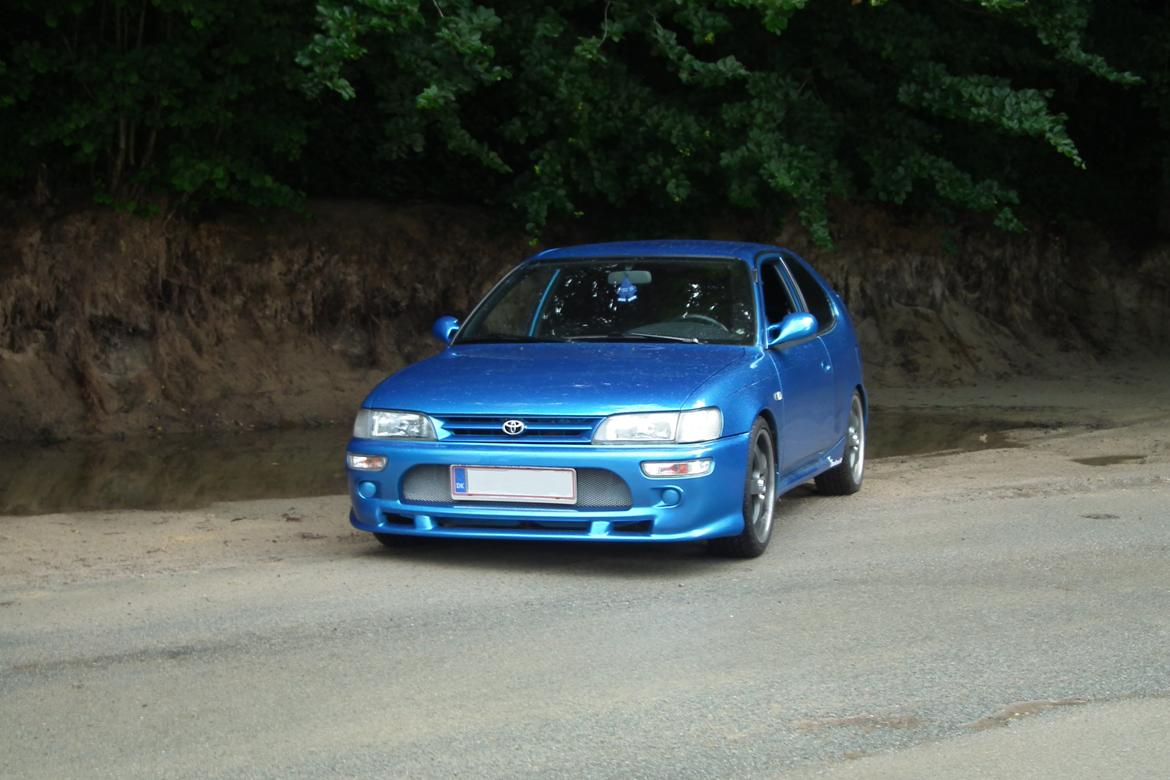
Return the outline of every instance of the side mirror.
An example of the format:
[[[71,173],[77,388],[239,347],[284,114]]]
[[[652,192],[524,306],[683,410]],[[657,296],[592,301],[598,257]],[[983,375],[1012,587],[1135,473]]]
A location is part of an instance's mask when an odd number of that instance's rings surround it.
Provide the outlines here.
[[[778,324],[769,326],[766,331],[767,347],[771,348],[795,341],[814,336],[819,328],[816,317],[807,313],[793,313],[788,315]]]
[[[459,321],[454,317],[447,315],[438,318],[432,326],[432,335],[438,340],[444,344],[449,345],[459,329],[460,325]]]

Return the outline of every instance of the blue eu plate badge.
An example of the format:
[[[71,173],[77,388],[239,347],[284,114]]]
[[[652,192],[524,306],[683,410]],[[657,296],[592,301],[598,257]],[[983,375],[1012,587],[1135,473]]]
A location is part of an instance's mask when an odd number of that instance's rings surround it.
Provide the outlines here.
[[[466,469],[462,467],[456,467],[452,469],[452,490],[454,494],[468,494],[468,485]]]

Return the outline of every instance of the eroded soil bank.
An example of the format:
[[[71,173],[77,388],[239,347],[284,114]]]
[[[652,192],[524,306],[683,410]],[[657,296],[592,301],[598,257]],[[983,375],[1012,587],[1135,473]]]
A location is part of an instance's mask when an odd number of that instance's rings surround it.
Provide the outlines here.
[[[490,214],[436,207],[395,209],[368,203],[315,203],[311,219],[280,217],[270,221],[145,219],[92,210],[48,219],[11,219],[0,227],[0,440],[344,423],[374,381],[436,349],[427,335],[432,319],[445,312],[462,316],[505,270],[533,250],[520,234],[501,232]],[[835,251],[817,251],[798,230],[776,234],[742,226],[707,229],[709,236],[782,243],[811,258],[844,295],[857,322],[869,381],[886,387],[971,383],[1016,375],[1058,377],[1093,369],[1102,356],[1135,355],[1165,362],[1170,340],[1170,249],[1122,250],[1095,236],[1059,237],[1040,231],[1013,237],[963,225],[903,224],[878,211],[852,211],[841,214]],[[578,231],[570,240],[625,238]]]

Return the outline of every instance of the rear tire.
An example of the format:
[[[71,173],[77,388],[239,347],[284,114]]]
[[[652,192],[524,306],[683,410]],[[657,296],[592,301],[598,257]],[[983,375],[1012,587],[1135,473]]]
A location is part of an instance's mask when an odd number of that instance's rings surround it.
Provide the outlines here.
[[[837,466],[816,477],[815,483],[819,492],[826,495],[847,495],[855,493],[860,489],[864,476],[866,433],[866,424],[863,405],[859,394],[855,392],[852,398],[844,452],[842,462]]]
[[[744,527],[741,533],[735,536],[712,539],[709,543],[709,551],[716,555],[739,558],[756,558],[767,549],[772,531],[776,498],[775,492],[776,476],[775,450],[771,430],[763,418],[757,418],[752,427],[748,440],[748,456],[744,484],[743,511]]]

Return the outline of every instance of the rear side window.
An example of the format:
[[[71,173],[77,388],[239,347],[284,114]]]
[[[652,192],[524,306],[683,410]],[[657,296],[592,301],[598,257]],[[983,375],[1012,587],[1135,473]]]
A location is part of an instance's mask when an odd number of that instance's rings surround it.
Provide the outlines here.
[[[786,266],[805,300],[810,313],[817,318],[819,330],[826,330],[834,324],[835,318],[832,305],[826,291],[800,262],[788,260]]]

